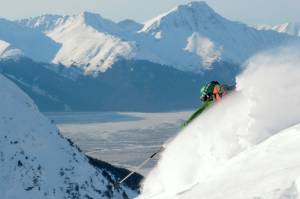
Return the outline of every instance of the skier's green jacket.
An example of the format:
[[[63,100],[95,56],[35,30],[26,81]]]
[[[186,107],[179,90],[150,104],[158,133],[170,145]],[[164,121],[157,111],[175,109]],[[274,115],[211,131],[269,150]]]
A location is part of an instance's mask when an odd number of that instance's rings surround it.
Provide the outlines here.
[[[186,122],[184,122],[183,127],[187,126],[189,124],[197,117],[202,113],[209,108],[215,103],[221,101],[221,98],[225,95],[226,95],[228,91],[231,91],[235,89],[235,86],[220,85],[217,81],[213,81],[201,88],[201,101],[203,102],[200,108],[196,109],[198,110],[192,114]]]
[[[202,106],[197,109],[189,118],[185,123],[184,121],[183,127],[187,126],[189,124],[204,111],[210,107],[214,104],[214,101],[212,100],[210,101],[206,101],[202,103]]]

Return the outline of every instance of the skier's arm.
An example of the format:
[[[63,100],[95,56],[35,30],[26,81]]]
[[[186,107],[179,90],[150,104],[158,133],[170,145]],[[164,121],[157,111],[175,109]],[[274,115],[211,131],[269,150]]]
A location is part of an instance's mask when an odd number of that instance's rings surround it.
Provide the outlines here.
[[[188,120],[185,122],[184,123],[182,126],[183,127],[187,126],[189,124],[198,116],[212,103],[210,102],[204,102],[200,108],[190,116]]]

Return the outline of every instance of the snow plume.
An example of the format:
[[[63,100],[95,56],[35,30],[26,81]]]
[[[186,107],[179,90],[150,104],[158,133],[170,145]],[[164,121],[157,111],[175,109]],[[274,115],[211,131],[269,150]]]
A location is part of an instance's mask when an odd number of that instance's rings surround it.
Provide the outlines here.
[[[147,177],[144,183],[142,193],[139,199],[156,198],[161,198],[165,199],[172,198],[184,198],[180,196],[188,190],[193,190],[195,186],[201,191],[203,183],[207,183],[220,171],[235,158],[252,149],[260,145],[274,135],[283,130],[295,124],[300,123],[300,82],[300,54],[299,48],[294,47],[287,49],[282,49],[258,55],[248,61],[242,74],[237,79],[237,91],[224,99],[221,103],[217,104],[199,117],[189,126],[184,129],[171,143],[167,144],[166,149],[161,156],[161,159],[156,168],[153,169]],[[199,198],[197,194],[185,198]],[[214,187],[215,193],[220,187]],[[204,197],[209,199],[211,194]],[[240,186],[237,181],[235,186]],[[234,183],[234,179],[228,179]]]

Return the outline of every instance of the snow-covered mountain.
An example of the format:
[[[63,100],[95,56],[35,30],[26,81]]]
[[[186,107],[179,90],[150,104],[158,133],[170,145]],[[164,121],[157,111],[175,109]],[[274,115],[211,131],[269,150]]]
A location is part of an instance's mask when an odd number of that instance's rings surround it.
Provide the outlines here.
[[[255,27],[259,30],[273,30],[282,33],[286,33],[290,35],[296,36],[300,36],[300,22],[292,22],[290,23],[286,23],[278,25],[273,25],[275,26],[269,25],[259,25]]]
[[[59,16],[43,16],[35,18],[25,19],[18,22],[22,25],[40,30],[45,33],[55,41],[63,45],[52,61],[55,63],[62,63],[67,66],[74,65],[80,66],[88,73],[92,73],[96,71],[105,71],[116,62],[121,59],[147,60],[158,64],[173,66],[180,70],[195,72],[201,72],[204,70],[210,69],[213,63],[223,61],[231,63],[240,64],[251,56],[260,51],[264,50],[285,44],[289,42],[299,42],[300,39],[284,35],[269,31],[260,31],[240,23],[231,21],[224,18],[211,9],[205,2],[192,2],[185,5],[181,5],[176,8],[149,21],[142,25],[132,21],[125,21],[117,23],[104,18],[97,14],[85,12],[78,15],[61,17]]]
[[[59,26],[48,34],[52,39],[63,45],[53,60],[54,63],[62,63],[68,66],[73,65],[77,65],[83,67],[87,73],[97,71],[104,71],[117,61],[118,57],[133,58],[132,51],[134,45],[130,42],[123,40],[117,35],[121,33],[121,29],[114,23],[101,17],[100,15],[84,12],[79,15],[70,17],[63,25]]]
[[[156,41],[155,45],[147,46],[155,52],[159,52],[160,57],[167,61],[169,65],[174,65],[183,70],[198,71],[202,68],[209,68],[212,63],[221,60],[234,63],[242,63],[251,56],[262,50],[283,44],[291,38],[269,32],[263,31],[258,31],[243,24],[228,20],[218,14],[204,2],[191,2],[186,5],[182,5],[165,14],[153,19],[146,23],[141,32],[151,36]]]
[[[255,199],[298,199],[300,195],[300,163],[299,159],[300,153],[300,109],[295,107],[300,107],[300,84],[297,83],[300,77],[300,54],[299,48],[284,49],[277,52],[273,51],[256,57],[250,60],[246,69],[237,79],[237,91],[199,116],[192,124],[179,133],[177,137],[167,143],[156,168],[152,170],[145,180],[142,193],[139,199],[196,199],[200,198],[211,199]]]
[[[136,193],[123,186],[117,189],[113,189],[114,178],[112,174],[104,169],[97,169],[89,164],[88,160],[73,144],[62,137],[55,126],[39,112],[33,101],[10,81],[0,74],[0,96],[1,100],[0,107],[0,171],[0,191],[2,199],[23,198],[47,198],[56,199],[71,198],[78,199],[87,198],[91,199],[104,198],[132,198]]]
[[[42,33],[36,30],[27,27],[21,26],[15,23],[4,19],[0,19],[0,51],[1,57],[24,55],[38,61],[51,62],[59,49],[60,45]]]
[[[57,63],[62,63],[67,66],[75,65],[84,68],[86,73],[97,71],[106,71],[108,67],[109,67],[117,61],[118,57],[122,57],[130,59],[133,57],[132,53],[134,46],[134,44],[128,41],[124,41],[119,35],[128,30],[133,30],[126,24],[122,23],[119,25],[97,14],[86,12],[84,12],[78,15],[61,17],[58,16],[46,15],[39,17],[32,18],[19,21],[21,25],[40,30],[45,33],[54,40],[62,45],[52,62]]]

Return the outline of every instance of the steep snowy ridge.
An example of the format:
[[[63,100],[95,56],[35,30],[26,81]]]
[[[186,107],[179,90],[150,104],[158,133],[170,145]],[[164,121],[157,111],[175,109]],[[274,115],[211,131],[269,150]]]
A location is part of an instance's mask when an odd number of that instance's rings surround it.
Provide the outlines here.
[[[45,35],[38,31],[22,26],[10,21],[4,19],[0,19],[0,39],[8,43],[15,49],[19,49],[20,52],[26,56],[38,61],[51,62],[59,49],[60,45],[55,42]]]
[[[54,63],[62,63],[68,66],[75,65],[82,67],[87,73],[92,72],[104,71],[119,59],[119,57],[130,58],[132,57],[132,52],[133,44],[122,40],[117,34],[120,33],[120,28],[114,23],[101,17],[100,15],[85,12],[78,15],[70,17],[62,24],[58,26],[47,35],[57,42],[63,45],[53,60]]]
[[[295,22],[293,23],[286,23],[278,25],[273,26],[271,25],[262,25],[254,26],[259,30],[273,30],[282,33],[286,33],[290,35],[296,36],[300,36],[300,22]]]
[[[62,137],[55,126],[39,112],[31,99],[12,83],[0,74],[0,96],[1,100],[0,107],[0,164],[0,188],[1,198],[5,199],[20,198],[49,198],[54,199],[72,198],[77,199],[88,198],[92,199],[103,198],[129,198],[134,196],[134,192],[124,187],[117,189],[113,189],[114,180],[111,174],[105,170],[97,169],[90,165],[86,157],[80,153],[78,149]]]
[[[225,20],[220,16],[204,2],[192,2],[185,5],[181,5],[173,9],[166,13],[154,18],[144,24],[142,31],[147,32],[152,32],[158,29],[166,29],[175,27],[180,28],[184,27],[193,31],[199,31],[204,24],[205,23],[215,21],[215,22],[219,21],[224,22]],[[207,19],[211,19],[213,21],[207,21]]]
[[[110,20],[104,18],[99,14],[92,13],[88,12],[84,12],[79,15],[79,20],[81,20],[87,25],[92,27],[96,30],[100,32],[101,32],[113,35],[113,34],[117,34],[122,32],[122,29],[114,22]]]
[[[186,128],[172,141],[166,145],[166,149],[161,156],[161,159],[156,168],[152,170],[145,180],[142,193],[139,199],[194,199],[198,198],[215,199],[227,198],[234,199],[251,199],[255,198],[266,199],[296,199],[300,197],[299,192],[300,163],[299,159],[300,153],[300,109],[295,107],[300,107],[300,87],[297,83],[300,77],[299,46],[270,52],[254,57],[249,61],[245,70],[237,79],[237,91],[198,117],[191,125]],[[286,96],[294,96],[287,99]]]
[[[97,14],[85,12],[78,15],[62,17],[54,16],[43,16],[39,18],[27,19],[18,22],[23,25],[40,30],[44,30],[50,38],[63,45],[56,55],[52,62],[68,65],[76,65],[82,68],[88,73],[101,72],[105,71],[116,62],[121,59],[147,60],[159,64],[173,66],[180,70],[194,72],[198,73],[211,68],[213,63],[223,61],[236,64],[240,64],[253,55],[260,51],[289,43],[300,42],[300,39],[270,31],[260,31],[240,23],[231,21],[224,18],[218,14],[204,2],[193,2],[177,7],[168,12],[148,21],[144,25],[128,20],[118,23],[108,20]]]
[[[19,24],[33,29],[36,29],[42,32],[46,33],[53,30],[54,29],[58,26],[64,23],[69,17],[69,16],[52,15],[48,14],[49,15],[44,15],[35,17],[27,18],[29,19],[24,19],[17,21]]]

